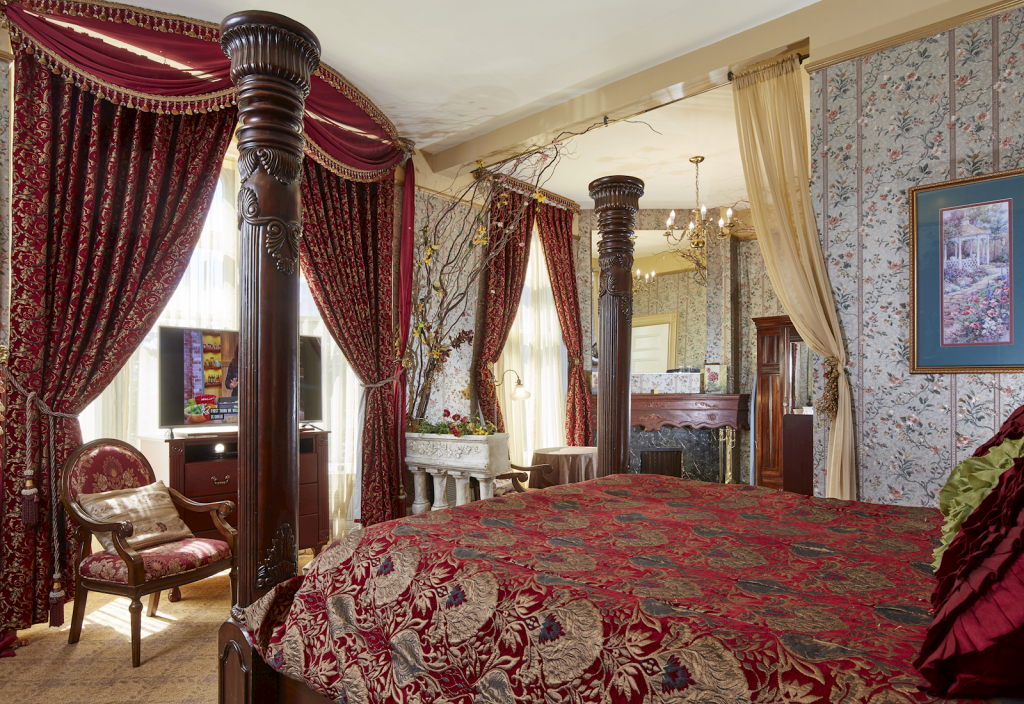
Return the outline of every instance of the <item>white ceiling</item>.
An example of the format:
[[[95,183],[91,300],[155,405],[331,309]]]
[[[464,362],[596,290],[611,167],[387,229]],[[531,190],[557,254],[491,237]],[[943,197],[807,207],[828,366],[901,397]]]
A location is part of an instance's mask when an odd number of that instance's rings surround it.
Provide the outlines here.
[[[287,15],[309,26],[320,38],[324,60],[365,92],[418,147],[434,152],[731,35],[811,4],[815,0],[723,0],[711,6],[704,0],[647,0],[630,4],[615,0],[521,0],[513,4],[472,0],[346,0],[262,0],[258,8]],[[252,7],[241,0],[134,0],[143,6],[216,22],[230,13]]]
[[[642,208],[695,208],[695,169],[688,159],[696,154],[706,156],[700,167],[701,201],[709,208],[732,205],[747,196],[738,145],[731,88],[727,85],[649,112],[630,122],[619,122],[575,138],[569,148],[570,154],[558,164],[544,188],[579,202],[585,209],[594,207],[587,190],[591,180],[604,176],[619,174],[640,177],[645,183],[645,192],[640,202]]]

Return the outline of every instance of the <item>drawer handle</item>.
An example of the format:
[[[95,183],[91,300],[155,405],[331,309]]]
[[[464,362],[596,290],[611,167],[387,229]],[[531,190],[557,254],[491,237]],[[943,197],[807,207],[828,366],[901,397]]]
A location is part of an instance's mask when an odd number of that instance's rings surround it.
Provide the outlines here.
[[[211,476],[211,481],[216,485],[222,486],[228,484],[230,480],[230,475],[226,475],[222,481],[218,481],[215,476]]]

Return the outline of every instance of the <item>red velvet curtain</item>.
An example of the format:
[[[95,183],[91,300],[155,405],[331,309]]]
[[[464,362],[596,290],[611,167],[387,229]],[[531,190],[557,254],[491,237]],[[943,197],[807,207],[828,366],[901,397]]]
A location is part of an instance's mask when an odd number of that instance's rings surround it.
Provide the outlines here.
[[[570,446],[589,446],[591,424],[590,393],[585,374],[583,360],[581,314],[572,245],[572,211],[541,202],[537,207],[537,220],[540,239],[544,252],[556,307],[568,359],[568,389],[566,401],[566,439]]]
[[[310,159],[305,159],[302,189],[304,234],[300,242],[301,263],[317,307],[330,332],[366,389],[362,446],[362,494],[361,515],[364,526],[395,518],[398,510],[400,460],[398,456],[394,380],[395,371],[393,269],[394,182],[391,175],[377,182],[365,183],[346,180]]]
[[[482,341],[474,367],[473,378],[475,382],[482,416],[492,421],[500,432],[504,432],[504,423],[497,397],[492,367],[499,359],[515,319],[524,284],[536,207],[533,197],[505,190],[501,196],[494,198],[490,218],[490,241],[486,254],[491,257],[502,238],[501,227],[512,227],[501,249],[486,268],[481,288],[480,335]]]
[[[21,383],[54,411],[76,414],[98,396],[152,327],[183,275],[207,214],[235,121],[235,109],[190,115],[157,114],[114,105],[66,81],[23,48],[16,53],[14,94],[10,368]],[[54,569],[51,499],[61,465],[82,439],[77,421],[55,418],[55,456],[46,449],[46,418],[34,422],[32,454],[41,497],[39,526],[30,529],[22,525],[20,503],[26,457],[25,398],[12,391],[0,477],[3,489],[0,534],[3,573],[0,579],[0,628],[25,628],[46,619]],[[69,560],[63,563],[65,598],[72,596]],[[66,555],[71,555],[73,539],[66,539]],[[59,510],[56,524],[66,525]]]

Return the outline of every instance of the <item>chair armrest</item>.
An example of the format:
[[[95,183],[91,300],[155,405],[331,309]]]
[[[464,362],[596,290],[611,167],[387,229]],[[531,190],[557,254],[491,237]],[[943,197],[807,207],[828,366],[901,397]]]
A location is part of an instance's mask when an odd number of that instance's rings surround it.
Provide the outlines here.
[[[495,479],[507,480],[511,480],[513,488],[516,493],[524,493],[527,491],[527,487],[529,480],[529,475],[527,472],[519,471],[511,471],[495,476]]]
[[[511,479],[515,490],[519,493],[526,493],[531,472],[535,471],[552,470],[551,466],[547,464],[534,465],[530,466],[521,466],[510,463],[511,467],[514,471],[503,474],[495,478],[506,479]],[[526,482],[524,485],[524,476]]]
[[[547,464],[543,464],[528,466],[521,466],[509,463],[512,469],[522,472],[530,473],[534,471],[541,471],[545,470],[552,471],[551,465]]]
[[[235,503],[229,500],[203,503],[195,501],[186,497],[176,490],[172,488],[167,488],[174,503],[188,511],[216,513],[223,517],[231,514],[235,509]]]
[[[131,537],[134,531],[131,521],[113,522],[107,523],[96,521],[83,510],[77,502],[65,501],[65,508],[76,524],[90,532],[109,532],[114,536],[125,538]]]
[[[144,563],[138,552],[127,543],[127,539],[135,532],[131,521],[113,522],[105,523],[97,521],[87,514],[77,502],[66,500],[62,496],[62,501],[68,514],[79,527],[79,541],[91,538],[91,533],[98,532],[109,532],[116,552],[125,561],[128,571],[127,582],[129,586],[136,586],[145,583],[145,574]],[[87,553],[83,548],[79,554],[79,559],[84,558]]]
[[[235,511],[235,503],[229,500],[204,503],[197,502],[186,497],[176,490],[169,487],[169,492],[175,504],[187,510],[198,512],[209,512],[216,528],[221,533],[234,555],[237,542],[237,531],[224,519]]]

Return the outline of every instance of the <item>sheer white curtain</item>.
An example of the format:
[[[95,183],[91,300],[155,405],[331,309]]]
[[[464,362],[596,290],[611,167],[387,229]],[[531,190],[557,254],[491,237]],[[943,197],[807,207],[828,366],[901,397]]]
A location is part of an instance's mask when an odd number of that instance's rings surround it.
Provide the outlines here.
[[[514,464],[530,465],[535,449],[565,445],[565,418],[566,380],[564,346],[548,273],[537,231],[533,230],[530,256],[519,308],[508,339],[496,367],[496,377],[503,380],[499,390],[499,400],[509,436],[510,457]],[[531,397],[524,401],[513,401],[510,396],[515,387],[515,374],[504,375],[509,369],[518,372]]]
[[[179,287],[158,320],[156,325],[231,330],[239,328],[239,239],[236,220],[237,171],[234,159],[229,156],[225,162],[210,211],[196,249]],[[314,424],[330,432],[328,466],[332,539],[340,537],[353,527],[352,518],[357,515],[355,477],[359,438],[358,407],[360,390],[358,380],[321,319],[304,278],[300,281],[300,334],[319,337],[321,342],[323,422]],[[120,439],[140,447],[140,437],[164,437],[158,418],[158,333],[155,327],[113,381],[96,400],[80,414],[84,442],[103,437]]]
[[[332,539],[337,539],[356,527],[354,520],[359,514],[359,488],[357,484],[357,463],[360,456],[359,446],[361,426],[359,422],[360,385],[357,377],[325,325],[317,309],[304,275],[300,283],[300,334],[319,337],[321,342],[322,372],[323,422],[314,425],[330,431],[328,466]]]

